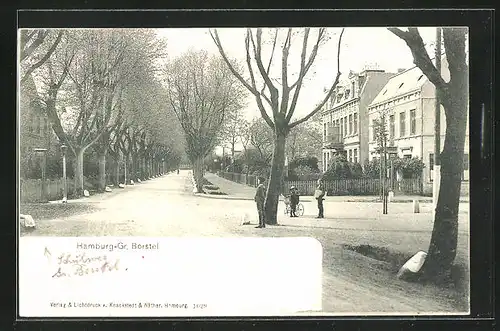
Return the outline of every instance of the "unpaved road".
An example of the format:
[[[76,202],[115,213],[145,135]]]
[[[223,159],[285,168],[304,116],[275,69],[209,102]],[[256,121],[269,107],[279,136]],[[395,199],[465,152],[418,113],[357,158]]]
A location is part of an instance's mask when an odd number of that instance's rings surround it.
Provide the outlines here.
[[[427,249],[432,224],[428,213],[411,214],[409,204],[399,204],[390,216],[380,214],[378,205],[367,203],[339,203],[334,211],[327,212],[328,219],[313,220],[314,206],[306,203],[306,213],[303,218],[290,219],[279,210],[279,226],[269,226],[265,229],[257,229],[252,226],[240,226],[242,216],[248,214],[255,225],[255,209],[252,201],[216,199],[193,196],[187,170],[178,174],[171,174],[129,187],[120,192],[93,196],[82,201],[72,201],[68,203],[92,206],[88,213],[40,221],[36,231],[22,235],[41,236],[137,236],[160,237],[258,237],[313,237],[319,240],[323,247],[323,312],[329,314],[408,314],[412,315],[441,312],[463,312],[467,309],[461,294],[454,290],[401,282],[376,261],[342,248],[342,244],[358,245],[363,244],[387,247],[397,251],[414,252]],[[461,220],[458,259],[466,260],[468,240],[467,222]]]

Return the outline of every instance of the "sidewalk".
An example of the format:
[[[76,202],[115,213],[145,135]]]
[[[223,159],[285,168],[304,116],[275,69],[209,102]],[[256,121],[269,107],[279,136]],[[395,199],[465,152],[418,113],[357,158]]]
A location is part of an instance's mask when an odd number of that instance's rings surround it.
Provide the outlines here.
[[[253,200],[255,193],[255,188],[250,186],[230,181],[220,177],[215,174],[207,172],[204,177],[212,183],[220,188],[221,191],[227,193],[227,195],[199,195],[204,197],[211,198],[222,199]],[[325,201],[336,202],[381,202],[380,196],[327,196]],[[415,200],[419,200],[420,203],[432,203],[432,197],[409,195],[397,195],[390,201],[394,203],[411,203]],[[301,201],[313,201],[313,196],[301,196]],[[460,203],[467,203],[470,201],[468,195],[460,198]]]
[[[205,197],[223,199],[253,200],[254,198],[256,189],[253,187],[233,182],[220,177],[213,173],[205,172],[205,178],[213,184],[219,187],[221,191],[228,195],[207,195],[209,194],[199,195]]]

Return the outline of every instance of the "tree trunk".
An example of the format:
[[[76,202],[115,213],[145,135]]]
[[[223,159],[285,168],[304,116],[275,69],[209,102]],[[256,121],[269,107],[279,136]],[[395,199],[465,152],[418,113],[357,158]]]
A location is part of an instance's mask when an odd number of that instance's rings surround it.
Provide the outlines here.
[[[115,177],[114,182],[113,184],[117,186],[115,187],[118,187],[120,178],[120,164],[119,159],[117,156],[114,161],[115,165]]]
[[[274,147],[272,159],[271,172],[267,187],[265,206],[265,211],[266,223],[272,225],[277,224],[277,210],[278,206],[281,182],[284,170],[285,156],[285,150],[286,134],[278,131],[275,136]]]
[[[131,173],[130,178],[135,182],[137,182],[137,157],[136,153],[133,153],[131,157],[132,161],[131,168]]]
[[[203,171],[202,173],[203,167],[203,157],[202,159],[201,157],[196,159],[193,165],[193,173],[195,180],[196,188],[196,192],[199,193],[203,193]]]
[[[128,185],[129,177],[128,179],[129,175],[128,176],[129,169],[128,169],[130,157],[128,153],[125,157],[124,170],[124,185]]]
[[[154,159],[150,156],[149,160],[150,166],[150,172],[151,178],[154,174]]]
[[[84,155],[84,151],[86,151],[82,148],[76,150],[76,153],[75,158],[76,156],[75,165],[75,171],[74,178],[75,188],[74,192],[76,196],[81,196],[83,195],[84,185],[84,171],[83,167]]]
[[[425,278],[440,279],[448,275],[456,255],[458,231],[458,218],[461,182],[462,182],[464,149],[466,132],[468,101],[468,72],[455,73],[449,84],[449,100],[441,99],[445,109],[446,127],[444,146],[440,156],[441,165],[440,170],[440,188],[437,203],[433,230],[427,257],[422,270]],[[447,56],[451,57],[451,52],[447,52]]]
[[[106,181],[106,153],[105,149],[103,149],[99,151],[98,156],[98,190],[99,192],[103,192],[105,191]]]

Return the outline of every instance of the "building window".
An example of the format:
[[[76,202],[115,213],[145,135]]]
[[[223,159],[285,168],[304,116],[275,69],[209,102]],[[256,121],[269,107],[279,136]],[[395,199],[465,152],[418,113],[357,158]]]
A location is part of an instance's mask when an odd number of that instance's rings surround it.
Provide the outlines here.
[[[343,131],[344,125],[343,126],[344,120],[344,118],[341,118],[340,121],[340,136],[343,137],[344,135],[344,129]]]
[[[429,170],[432,171],[434,170],[434,155],[435,154],[431,153],[429,155]]]
[[[323,153],[323,171],[326,171],[327,167],[326,154],[327,153]]]
[[[389,118],[389,135],[390,139],[394,139],[395,135],[395,117],[394,115],[390,115]]]
[[[356,134],[357,134],[358,122],[358,115],[359,114],[355,113],[353,115],[353,131],[354,129],[353,133]]]
[[[372,120],[372,141],[376,141],[377,136],[376,131],[376,121],[374,120]]]
[[[348,116],[344,117],[344,135],[347,136],[348,132],[348,126],[347,117]]]
[[[400,137],[404,137],[406,134],[406,114],[405,112],[401,112],[400,115]]]
[[[323,140],[326,141],[327,135],[327,123],[324,123],[323,136]]]
[[[352,82],[352,96],[355,97],[355,82]]]
[[[333,114],[330,114],[330,123],[333,123]]]
[[[353,132],[353,120],[352,115],[353,114],[349,115],[349,134],[351,135]]]
[[[413,109],[411,110],[410,111],[410,135],[415,135],[416,133],[416,111],[417,110]]]
[[[356,163],[358,162],[357,149],[354,149],[353,152],[353,162]]]
[[[350,150],[352,149],[348,150],[348,158],[349,162],[352,162],[352,150]]]

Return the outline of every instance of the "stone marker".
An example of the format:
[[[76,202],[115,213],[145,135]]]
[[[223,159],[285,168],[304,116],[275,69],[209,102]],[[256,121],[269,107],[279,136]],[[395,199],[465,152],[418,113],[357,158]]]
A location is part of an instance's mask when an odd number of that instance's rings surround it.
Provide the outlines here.
[[[125,185],[122,183],[120,183],[119,186],[119,188],[123,188],[121,189],[125,188]]]
[[[64,197],[63,196],[62,203],[67,203],[67,199],[68,198]]]
[[[26,215],[20,214],[20,222],[23,227],[28,228],[35,228],[36,226],[36,224],[34,220],[31,215]]]
[[[112,189],[108,186],[105,187],[105,192],[112,192]]]
[[[248,213],[246,213],[242,215],[241,224],[242,225],[250,225],[250,218]]]
[[[419,272],[426,259],[427,253],[422,251],[419,251],[404,264],[400,269],[397,274],[397,279],[407,280],[411,280],[415,278],[417,273]]]
[[[389,191],[388,194],[388,202],[391,202],[394,197],[394,193],[393,191]]]
[[[134,185],[135,184],[133,180],[130,180],[130,185]]]
[[[414,199],[413,202],[413,213],[418,213],[420,212],[419,207],[419,201],[418,199]]]
[[[141,183],[142,182],[141,179],[138,178],[138,183]]]
[[[84,190],[83,192],[85,197],[89,197],[90,195],[89,191],[88,190]]]

